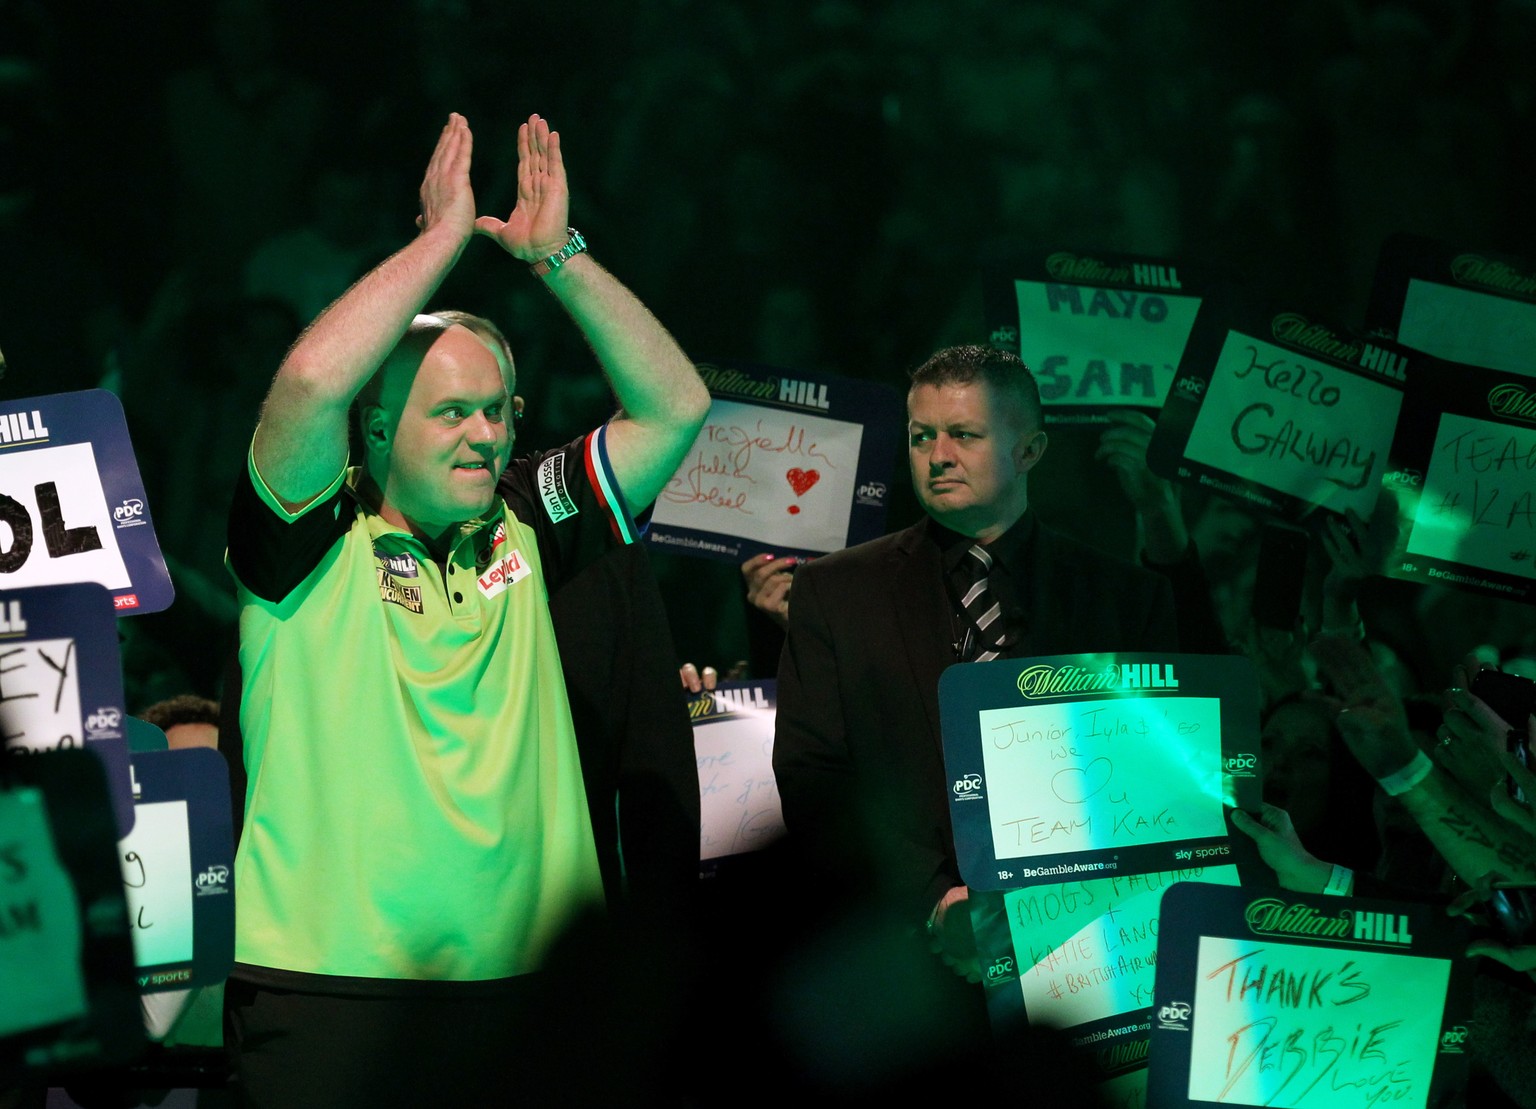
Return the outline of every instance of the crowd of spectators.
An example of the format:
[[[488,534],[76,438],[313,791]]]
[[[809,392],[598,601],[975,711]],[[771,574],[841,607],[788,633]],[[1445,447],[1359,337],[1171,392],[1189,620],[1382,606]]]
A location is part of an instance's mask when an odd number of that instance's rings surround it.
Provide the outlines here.
[[[533,109],[571,128],[572,208],[595,253],[624,275],[690,353],[902,382],[901,371],[944,342],[983,340],[979,261],[1055,246],[1159,255],[1225,271],[1274,303],[1359,323],[1381,239],[1398,230],[1532,258],[1536,250],[1528,193],[1536,156],[1536,1],[1314,0],[1282,6],[1250,0],[802,1],[687,0],[538,9],[483,0],[343,1],[297,9],[257,0],[121,5],[0,0],[0,396],[17,397],[104,385],[120,394],[179,601],[167,614],[124,622],[131,711],[176,692],[216,695],[235,615],[223,560],[225,505],[270,377],[301,325],[410,233],[415,174],[450,109],[474,122],[480,208],[511,208],[514,124]],[[1309,633],[1339,622],[1330,605],[1362,619],[1374,675],[1402,726],[1456,780],[1490,785],[1455,760],[1467,749],[1496,754],[1505,737],[1462,693],[1447,706],[1437,694],[1472,657],[1536,677],[1536,623],[1529,608],[1370,576],[1385,519],[1317,540],[1298,629],[1256,629],[1250,614],[1259,519],[1219,498],[1185,496],[1180,512],[1205,568],[1220,634],[1255,659],[1266,691],[1264,743],[1270,793],[1310,854],[1427,897],[1451,893],[1454,876],[1405,813],[1379,796],[1373,812],[1356,744],[1318,691],[1336,685],[1304,649]],[[540,446],[561,443],[605,416],[606,396],[560,368],[589,358],[568,328],[541,326],[556,307],[537,286],[478,279],[503,258],[468,256],[439,299],[501,321],[517,349],[530,416],[519,436]],[[717,573],[655,553],[672,591],[676,637],[684,656],[726,662],[747,654],[734,567]],[[1074,482],[1070,499],[1041,485],[1041,508],[1079,507],[1052,525],[1132,551],[1139,539],[1111,466],[1077,471],[1056,463],[1053,480]],[[1530,1005],[1490,991],[1484,1008],[1505,1005],[1513,1029]],[[1092,460],[1096,443],[1064,435],[1054,449]],[[1517,1099],[1533,1090],[1528,1074],[1500,1076]],[[909,523],[916,506],[897,495],[890,525]],[[1528,839],[1531,830],[1507,811],[1496,816]],[[1529,1065],[1529,1052],[1507,1052],[1507,1069]]]
[[[1350,324],[1360,319],[1380,238],[1401,229],[1481,248],[1536,255],[1526,195],[1536,138],[1536,5],[1529,0],[1315,0],[1297,5],[1171,0],[1134,3],[806,0],[783,6],[704,0],[537,9],[478,0],[337,1],[297,11],[263,0],[117,5],[0,0],[0,347],[7,359],[4,395],[25,396],[105,384],[123,396],[161,541],[174,563],[183,610],[149,622],[150,653],[185,670],[168,684],[212,693],[221,649],[208,636],[231,616],[222,564],[222,509],[273,368],[303,322],[411,232],[410,197],[421,157],[450,109],[476,125],[478,201],[487,212],[510,207],[514,123],[532,109],[572,128],[573,210],[598,255],[622,273],[693,354],[894,380],[939,344],[983,338],[978,260],[1050,247],[1140,252],[1222,267],[1265,297]],[[476,279],[499,258],[471,256],[441,298],[503,321],[527,370],[528,443],[561,443],[602,416],[605,396],[562,369],[588,357],[567,329],[538,325],[556,307],[536,288]],[[726,605],[695,638],[680,629],[685,653],[715,658],[742,653],[741,624]],[[700,581],[661,558],[663,576]]]

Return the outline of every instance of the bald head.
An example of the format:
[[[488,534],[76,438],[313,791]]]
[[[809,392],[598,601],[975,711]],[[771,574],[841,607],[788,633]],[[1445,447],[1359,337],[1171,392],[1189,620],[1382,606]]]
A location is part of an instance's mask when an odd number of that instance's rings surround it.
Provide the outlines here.
[[[381,514],[392,523],[427,537],[436,536],[488,510],[495,496],[495,484],[507,462],[511,449],[513,400],[509,393],[508,368],[492,347],[465,326],[431,315],[418,316],[358,398],[364,469],[370,484],[377,489]]]
[[[510,346],[502,332],[489,320],[459,311],[417,314],[403,336],[358,394],[354,412],[360,441],[358,454],[363,455],[374,437],[370,429],[377,428],[379,414],[384,412],[392,425],[403,410],[410,388],[428,355],[442,339],[447,341],[440,354],[453,356],[457,359],[474,356],[476,348],[464,346],[467,338],[494,357],[509,396],[515,391],[515,373]]]

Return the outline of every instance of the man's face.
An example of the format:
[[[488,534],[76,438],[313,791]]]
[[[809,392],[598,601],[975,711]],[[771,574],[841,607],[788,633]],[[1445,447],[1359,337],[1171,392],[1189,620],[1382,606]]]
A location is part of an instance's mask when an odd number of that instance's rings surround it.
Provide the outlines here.
[[[909,456],[915,493],[927,512],[939,522],[963,534],[984,539],[994,538],[1014,522],[1028,504],[1024,476],[1044,452],[1045,436],[1039,429],[1024,426],[1024,417],[996,403],[992,389],[983,381],[968,384],[918,385],[908,393]]]
[[[492,352],[466,328],[455,326],[408,341],[392,357],[380,409],[370,416],[369,430],[374,469],[382,494],[381,514],[393,523],[433,536],[470,518],[484,515],[494,500],[496,484],[510,458],[512,403],[501,367]]]

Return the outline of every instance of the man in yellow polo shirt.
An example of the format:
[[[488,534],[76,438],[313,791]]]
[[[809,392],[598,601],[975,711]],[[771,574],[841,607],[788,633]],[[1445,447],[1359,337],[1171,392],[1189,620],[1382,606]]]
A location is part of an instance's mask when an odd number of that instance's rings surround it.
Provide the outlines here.
[[[519,129],[518,201],[508,220],[477,216],[469,179],[472,137],[463,117],[450,116],[423,179],[419,236],[360,280],[310,326],[283,361],[269,393],[231,513],[229,561],[240,591],[247,815],[235,873],[239,924],[228,1011],[245,1095],[252,1105],[434,1104],[449,1089],[467,1105],[490,1098],[517,1074],[518,1042],[527,1022],[528,977],[562,927],[603,895],[596,848],[548,604],[550,591],[603,552],[636,536],[632,517],[648,506],[677,467],[710,403],[692,364],[653,316],[588,254],[582,237],[567,227],[567,192],[558,136],[536,115]],[[623,408],[611,422],[563,449],[511,460],[515,399],[510,357],[477,321],[422,312],[476,231],[498,241],[559,299],[594,350]],[[364,443],[358,466],[347,469],[349,411]]]

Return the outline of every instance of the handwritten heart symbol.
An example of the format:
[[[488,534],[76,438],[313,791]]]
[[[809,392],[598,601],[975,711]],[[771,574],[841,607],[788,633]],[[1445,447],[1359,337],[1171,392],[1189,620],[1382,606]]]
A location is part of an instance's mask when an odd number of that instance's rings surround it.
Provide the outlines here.
[[[1053,775],[1051,784],[1053,792],[1061,801],[1071,804],[1081,804],[1105,787],[1113,776],[1113,766],[1109,759],[1103,756],[1093,759],[1086,768],[1066,768]]]
[[[786,477],[798,497],[802,495],[819,481],[820,477],[819,471],[812,469],[807,471],[797,467],[786,471]]]

